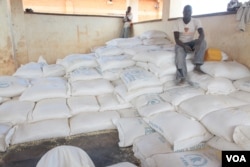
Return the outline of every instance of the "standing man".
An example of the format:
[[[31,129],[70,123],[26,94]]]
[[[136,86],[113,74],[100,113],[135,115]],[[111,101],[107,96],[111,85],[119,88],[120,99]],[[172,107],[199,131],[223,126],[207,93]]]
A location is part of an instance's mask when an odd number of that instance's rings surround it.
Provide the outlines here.
[[[201,23],[199,19],[192,18],[192,8],[190,5],[186,5],[183,10],[183,18],[177,20],[173,30],[176,44],[175,49],[175,55],[176,53],[175,59],[176,69],[177,67],[176,78],[177,84],[184,83],[182,82],[188,81],[189,85],[191,83],[188,79],[187,73],[186,58],[187,53],[194,52],[194,57],[193,62],[195,66],[194,70],[200,73],[202,73],[200,67],[204,62],[204,58],[206,47],[206,42],[204,39],[205,36],[204,33]],[[196,31],[198,31],[199,35],[198,39],[194,39]]]
[[[131,28],[133,16],[131,10],[131,6],[128,6],[127,9],[126,13],[123,19],[123,24],[124,22],[121,34],[121,36],[119,37],[123,38],[127,38],[131,36]]]

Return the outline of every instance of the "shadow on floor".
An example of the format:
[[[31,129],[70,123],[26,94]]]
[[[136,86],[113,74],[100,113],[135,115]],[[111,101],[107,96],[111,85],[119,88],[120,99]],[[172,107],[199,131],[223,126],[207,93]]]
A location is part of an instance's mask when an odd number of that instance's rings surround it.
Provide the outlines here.
[[[122,148],[118,146],[119,139],[117,130],[113,130],[111,131],[105,131],[75,136],[71,136],[71,137],[40,141],[21,144],[10,146],[5,153],[0,153],[0,167],[35,167],[37,163],[44,154],[49,150],[57,146],[64,145],[69,145],[79,147],[83,149],[87,153],[94,163],[96,167],[103,167],[121,162],[126,162],[124,161],[130,162],[138,166],[140,166],[139,160],[135,158],[131,147]]]

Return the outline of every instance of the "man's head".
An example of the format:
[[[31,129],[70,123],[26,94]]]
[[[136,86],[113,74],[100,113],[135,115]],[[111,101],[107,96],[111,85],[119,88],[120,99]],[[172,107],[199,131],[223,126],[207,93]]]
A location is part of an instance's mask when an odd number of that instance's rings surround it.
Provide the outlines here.
[[[183,10],[183,17],[186,18],[191,18],[192,14],[192,7],[190,5],[186,5]]]
[[[128,6],[127,9],[128,12],[132,11],[131,10],[131,6]]]

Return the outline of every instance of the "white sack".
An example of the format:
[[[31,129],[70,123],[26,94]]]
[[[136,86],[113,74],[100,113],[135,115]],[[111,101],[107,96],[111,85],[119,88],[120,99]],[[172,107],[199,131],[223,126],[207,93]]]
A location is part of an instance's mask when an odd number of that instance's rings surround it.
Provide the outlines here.
[[[150,117],[144,118],[149,125],[159,133],[165,137],[169,143],[173,146],[173,150],[176,151],[190,148],[195,146],[201,143],[202,142],[207,141],[210,137],[211,139],[211,135],[201,123],[197,121],[189,119],[183,115],[178,113],[174,111],[167,111],[169,112],[164,112],[157,114],[154,115]]]
[[[20,66],[13,75],[14,76],[16,76],[24,78],[38,78],[43,77],[43,73],[42,69],[43,65],[42,63],[31,62]]]
[[[72,54],[68,55],[64,58],[62,60],[58,59],[56,63],[57,64],[63,65],[65,68],[67,73],[72,71],[78,68],[83,67],[94,67],[98,66],[98,63],[96,61],[95,53],[89,53],[87,54]]]
[[[158,67],[154,64],[152,63],[148,63],[148,65],[149,71],[153,73],[160,78],[166,75],[176,75],[176,68],[175,64],[169,64],[163,68]]]
[[[114,46],[110,46],[106,45],[108,46],[102,46],[96,49],[95,51],[96,57],[111,56],[117,56],[123,54],[123,50],[121,48]]]
[[[82,112],[95,112],[99,111],[100,107],[95,96],[72,96],[67,99],[67,103],[70,109],[71,114],[74,115],[75,115]]]
[[[235,91],[236,91],[236,89],[231,80],[230,80],[226,78],[220,77],[216,77],[214,78],[209,81],[208,80],[207,86],[207,90],[206,94],[213,94],[217,95],[222,94],[226,95]]]
[[[128,102],[129,102],[135,98],[141,95],[155,93],[161,93],[163,91],[163,87],[162,86],[150,87],[141,88],[133,91],[128,91],[125,85],[123,84],[121,85],[119,85],[115,87],[115,91],[114,93],[118,96],[119,96],[124,100]]]
[[[168,75],[164,75],[159,78],[161,83],[164,85],[165,83],[171,81],[175,81],[176,77],[176,74],[166,74]]]
[[[93,162],[89,156],[85,151],[78,147],[73,146],[61,145],[63,146],[59,146],[55,147],[44,154],[38,162],[36,166],[37,167],[95,167],[94,163]]]
[[[153,50],[157,50],[161,49],[161,45],[148,45],[150,46],[142,45],[138,45],[133,47],[127,48],[123,48],[124,54],[126,54],[130,55],[135,56],[139,53],[145,51]]]
[[[135,61],[131,59],[131,56],[127,55],[119,55],[115,56],[106,56],[98,58],[97,57],[97,61],[99,65],[101,70],[104,71],[112,69],[122,68],[126,68],[127,67],[133,66],[135,65]]]
[[[167,45],[172,43],[169,39],[165,38],[153,38],[149,39],[143,39],[142,41],[143,45]]]
[[[182,83],[184,84],[178,85],[176,84],[176,80],[174,79],[175,80],[170,80],[165,82],[163,85],[163,90],[166,91],[171,89],[184,87],[191,86],[186,82]]]
[[[190,86],[185,86],[187,87],[179,87],[171,89],[169,89],[163,92],[160,96],[161,97],[166,101],[170,103],[175,106],[178,106],[181,102],[193,97],[200,95],[204,95],[205,93],[205,91],[203,89]]]
[[[168,102],[167,102],[161,98],[158,94],[144,94],[146,95],[142,95],[134,99],[133,102],[134,105],[137,109],[140,115],[140,116],[144,117],[148,117],[155,114],[166,111],[174,111],[174,107]]]
[[[117,111],[120,115],[121,118],[134,117],[139,117],[140,116],[137,110],[138,109],[133,108],[129,108],[127,109],[122,109]]]
[[[201,123],[213,134],[217,136],[221,137],[231,142],[233,142],[233,136],[234,130],[237,126],[242,125],[250,125],[250,105],[245,105],[247,106],[243,106],[232,108],[231,108],[220,110],[215,111],[208,114],[201,119]]]
[[[95,96],[104,94],[111,93],[114,91],[114,87],[113,86],[110,82],[110,81],[103,79],[97,79],[93,80],[77,81],[71,83],[71,95],[74,96],[78,96],[91,95]]]
[[[72,82],[80,80],[87,80],[98,79],[102,78],[102,76],[96,69],[92,67],[91,69],[91,67],[87,68],[83,67],[79,67],[81,68],[78,68],[74,70],[69,73],[68,73],[67,77],[70,83],[71,82]]]
[[[170,65],[175,65],[175,51],[169,50],[151,50],[153,51],[148,51],[149,60],[148,61],[158,67],[162,69],[165,67],[165,68],[169,66]],[[186,57],[186,59],[191,59],[193,56],[193,54],[189,53],[188,53]]]
[[[140,160],[141,161],[145,161],[147,157],[148,158],[156,154],[159,154],[173,152],[172,147],[172,146],[163,136],[156,132],[150,134],[141,136],[136,138],[133,143],[133,148],[134,156]]]
[[[158,66],[154,64],[149,62],[148,64],[149,68],[150,71],[153,72],[156,76],[161,77],[165,76],[166,75],[174,75],[172,74],[176,75],[176,66],[174,62],[172,63],[167,63],[162,66]],[[187,72],[189,72],[193,71],[194,67],[195,67],[191,60],[186,60]],[[164,63],[164,60],[163,61]]]
[[[242,64],[241,64],[236,61],[207,61],[201,66],[201,70],[206,73],[214,77],[222,77],[227,78],[231,80],[235,80],[244,78],[250,76],[250,72],[248,68]]]
[[[35,103],[33,102],[25,101],[12,100],[4,102],[0,106],[0,123],[9,123],[14,125],[17,124],[22,123],[27,121],[28,114],[32,112],[35,105]]]
[[[156,86],[160,86],[161,84],[161,83],[157,77],[152,73],[141,68],[137,67],[133,67],[125,69],[124,70],[121,74],[121,76],[120,76],[122,80],[126,86],[129,92],[130,91],[135,90],[140,88]]]
[[[105,71],[101,71],[103,70],[99,67],[97,67],[98,72],[102,75],[102,78],[107,80],[112,81],[119,79],[120,79],[120,75],[123,69],[119,68],[106,70]]]
[[[207,90],[207,89],[208,85],[207,87],[209,81],[213,79],[214,77],[211,76],[207,74],[199,74],[193,71],[189,72],[188,74],[190,81],[194,83],[200,87],[205,90]]]
[[[133,118],[127,118],[113,119],[113,122],[117,128],[119,137],[119,141],[118,145],[121,147],[125,147],[132,146],[132,145],[134,141],[137,137],[150,134],[154,132],[154,130],[140,117],[137,117]]]
[[[155,155],[150,158],[147,159],[144,167],[191,167],[199,166],[200,167],[204,166],[205,167],[221,167],[221,158],[219,158],[218,154],[216,151],[210,150],[206,150],[202,151],[196,151],[180,152],[176,153],[160,154]]]
[[[11,125],[5,124],[0,124],[0,152],[4,152],[8,149],[10,142],[11,139],[14,132],[14,130],[13,130]]]
[[[50,119],[52,120],[47,120],[31,123],[26,123],[17,125],[13,128],[15,128],[15,132],[12,138],[11,143],[12,145],[22,143],[35,141],[45,139],[50,139],[54,138],[70,136],[69,135],[70,130],[68,124],[68,119]]]
[[[65,98],[52,98],[50,99],[44,99],[37,102],[33,111],[29,113],[29,122],[33,122],[45,120],[50,119],[54,119],[67,118],[71,116],[71,114],[67,104]]]
[[[141,50],[137,52],[136,52],[132,59],[137,62],[145,62],[145,63],[149,62],[150,58],[150,56],[153,56],[150,54],[151,50]]]
[[[239,145],[234,142],[231,142],[223,138],[218,136],[215,136],[212,138],[208,141],[207,140],[207,145],[218,150],[225,151],[238,151],[247,150],[245,149]]]
[[[142,43],[141,39],[140,39],[136,37],[133,37],[129,38],[117,38],[110,40],[105,43],[108,46],[114,46],[122,48],[129,48],[137,46],[142,44]]]
[[[246,77],[246,78],[239,79],[233,82],[234,86],[238,89],[244,91],[250,92],[250,77]]]
[[[136,66],[144,69],[148,71],[149,70],[149,66],[147,62],[136,62]]]
[[[45,77],[63,77],[66,73],[65,67],[63,65],[57,64],[52,64],[48,65],[44,65],[42,68],[44,78]]]
[[[168,36],[164,31],[156,30],[149,30],[147,31],[146,31],[140,34],[139,36],[141,39],[145,39],[160,38],[168,38]]]
[[[128,108],[132,107],[130,103],[124,101],[123,103],[120,103],[116,96],[112,93],[113,94],[105,94],[97,96],[97,99],[99,103],[100,107],[100,111],[117,110]]]
[[[73,135],[84,133],[93,132],[103,130],[117,129],[115,128],[117,127],[113,124],[112,119],[116,119],[120,118],[118,112],[114,111],[106,111],[104,112],[86,112],[75,115],[69,119],[70,123],[70,127],[71,131],[70,134]]]
[[[21,95],[28,87],[29,85],[29,81],[27,79],[19,77],[11,76],[0,76],[0,97],[12,97]]]
[[[233,139],[235,143],[236,143],[245,149],[248,150],[250,149],[250,126],[248,125],[241,125],[237,126],[234,130],[233,135]]]
[[[250,92],[242,91],[236,91],[227,95],[235,98],[236,98],[240,100],[245,101],[249,103],[250,103]]]
[[[32,81],[33,82],[31,87],[27,88],[21,95],[19,99],[19,100],[24,101],[37,101],[48,98],[67,98],[68,96],[68,84],[66,79],[62,77],[45,77],[47,78],[42,78]]]
[[[193,97],[186,100],[181,103],[178,107],[177,111],[190,117],[195,119],[200,120],[206,115],[214,111],[228,108],[233,107],[237,107],[239,106],[249,104],[239,99],[224,95],[199,95],[194,97]]]

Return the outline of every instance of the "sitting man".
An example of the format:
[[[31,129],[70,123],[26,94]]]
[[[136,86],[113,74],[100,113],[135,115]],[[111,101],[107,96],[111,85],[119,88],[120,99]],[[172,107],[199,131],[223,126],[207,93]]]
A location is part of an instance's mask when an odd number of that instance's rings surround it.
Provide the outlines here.
[[[192,8],[189,4],[184,7],[183,14],[183,18],[177,20],[173,30],[176,44],[175,49],[175,62],[177,70],[176,77],[177,84],[183,83],[184,81],[188,81],[189,84],[193,83],[188,80],[187,72],[186,59],[187,53],[193,52],[194,53],[194,57],[193,62],[195,66],[194,70],[200,73],[202,73],[200,67],[204,62],[204,57],[206,49],[206,42],[204,39],[205,36],[204,33],[200,20],[193,18],[192,17]],[[199,35],[198,39],[194,39],[196,31],[198,31]]]

